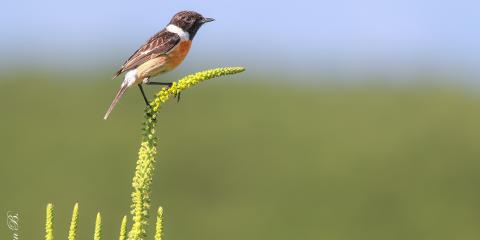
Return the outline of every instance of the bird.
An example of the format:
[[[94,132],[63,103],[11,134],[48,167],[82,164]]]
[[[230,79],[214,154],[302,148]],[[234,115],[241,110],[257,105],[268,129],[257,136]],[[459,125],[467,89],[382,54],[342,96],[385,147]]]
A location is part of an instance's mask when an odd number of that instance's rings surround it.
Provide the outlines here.
[[[182,11],[175,14],[167,26],[162,30],[156,33],[150,38],[127,59],[118,71],[113,75],[113,80],[121,74],[125,73],[124,79],[113,101],[104,116],[105,121],[107,119],[114,108],[129,87],[136,85],[138,86],[145,102],[149,107],[149,102],[143,89],[142,84],[151,85],[164,85],[171,86],[172,83],[149,81],[154,77],[174,69],[181,64],[187,55],[192,45],[192,41],[196,35],[198,30],[206,23],[214,21],[216,19],[203,17],[201,14],[194,11]],[[180,96],[178,95],[178,101]]]

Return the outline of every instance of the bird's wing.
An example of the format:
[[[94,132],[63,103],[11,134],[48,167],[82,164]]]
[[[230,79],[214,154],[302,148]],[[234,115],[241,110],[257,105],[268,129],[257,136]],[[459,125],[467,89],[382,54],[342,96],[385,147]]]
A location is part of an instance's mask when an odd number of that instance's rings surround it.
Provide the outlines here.
[[[129,58],[116,73],[113,78],[117,77],[117,76],[126,71],[133,69],[146,62],[152,59],[165,54],[172,50],[180,41],[181,39],[178,34],[162,30],[153,36],[144,44],[129,57]]]

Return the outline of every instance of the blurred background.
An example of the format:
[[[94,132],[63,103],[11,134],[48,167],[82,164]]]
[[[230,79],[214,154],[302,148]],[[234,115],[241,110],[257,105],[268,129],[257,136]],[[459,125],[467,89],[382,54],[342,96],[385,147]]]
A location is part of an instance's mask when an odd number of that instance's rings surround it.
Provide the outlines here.
[[[480,235],[480,125],[480,100],[479,96],[480,56],[479,3],[475,1],[352,0],[330,1],[299,0],[294,2],[267,1],[80,1],[10,1],[3,2],[0,18],[0,179],[2,190],[0,212],[17,211],[20,215],[20,239],[35,239],[43,236],[45,205],[50,202],[56,205],[56,238],[67,237],[68,223],[74,203],[80,202],[79,239],[92,238],[96,211],[103,214],[105,239],[117,238],[121,217],[129,212],[131,184],[139,143],[144,104],[136,89],[129,91],[106,122],[102,118],[122,79],[110,80],[111,76],[129,55],[153,34],[164,27],[177,11],[189,9],[218,20],[201,28],[189,56],[182,66],[158,79],[171,81],[191,72],[219,66],[245,66],[248,71],[239,75],[213,80],[185,92],[180,103],[168,102],[161,112],[158,130],[160,144],[153,189],[152,207],[163,206],[165,210],[165,239],[478,239]],[[12,235],[5,222],[0,222],[0,239],[10,239]],[[149,87],[148,93],[151,97],[159,88]]]

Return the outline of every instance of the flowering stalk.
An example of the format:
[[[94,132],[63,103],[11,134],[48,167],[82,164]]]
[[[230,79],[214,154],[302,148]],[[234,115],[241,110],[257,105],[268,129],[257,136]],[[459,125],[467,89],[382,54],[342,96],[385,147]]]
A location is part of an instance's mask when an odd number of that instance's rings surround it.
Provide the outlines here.
[[[156,231],[154,240],[161,240],[162,236],[163,224],[163,208],[161,207],[159,207],[157,213]]]
[[[155,129],[157,121],[157,116],[162,104],[172,97],[178,95],[182,91],[203,81],[222,76],[243,72],[245,69],[241,67],[228,67],[226,68],[220,68],[199,72],[195,74],[189,75],[174,83],[170,87],[165,87],[157,93],[155,98],[145,110],[145,118],[142,141],[140,146],[139,155],[137,162],[136,169],[132,184],[133,189],[132,198],[131,212],[133,220],[133,224],[128,236],[128,240],[141,240],[146,238],[146,228],[148,216],[148,211],[150,207],[150,189],[153,175],[155,158],[157,151],[157,138],[155,134]]]
[[[45,229],[46,233],[45,238],[47,240],[52,240],[54,239],[53,232],[53,225],[54,217],[53,206],[50,202],[47,206],[46,211],[46,224]]]
[[[68,236],[68,240],[75,240],[76,238],[77,232],[78,214],[78,204],[77,202],[74,206],[73,212],[72,215],[70,227]]]
[[[127,224],[127,216],[124,216],[122,220],[121,227],[120,229],[119,240],[126,240]]]
[[[95,224],[94,239],[95,240],[101,240],[102,222],[100,213],[97,213]]]

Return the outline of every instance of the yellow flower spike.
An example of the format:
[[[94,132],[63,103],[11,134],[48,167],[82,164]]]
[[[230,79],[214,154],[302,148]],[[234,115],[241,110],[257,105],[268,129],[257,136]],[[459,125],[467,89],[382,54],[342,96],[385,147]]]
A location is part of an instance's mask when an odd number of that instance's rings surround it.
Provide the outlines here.
[[[101,240],[102,230],[102,221],[100,213],[97,213],[95,224],[94,239],[95,240]]]
[[[78,217],[79,213],[78,209],[79,207],[77,202],[74,206],[74,207],[71,220],[68,237],[68,240],[74,240],[76,239],[77,231]]]
[[[162,236],[163,224],[163,208],[161,207],[159,207],[157,213],[156,231],[154,240],[161,240]]]
[[[246,70],[242,67],[227,67],[203,71],[187,76],[174,83],[169,87],[163,87],[155,96],[155,98],[145,110],[145,120],[143,128],[143,133],[142,142],[138,153],[138,157],[135,174],[133,178],[132,185],[133,189],[131,211],[133,222],[132,227],[128,234],[128,240],[140,240],[146,238],[146,228],[148,216],[148,211],[150,207],[150,189],[152,182],[155,159],[157,152],[157,138],[155,134],[155,129],[157,122],[158,113],[161,109],[161,105],[175,95],[179,94],[186,89],[203,81],[222,76],[239,73]]]
[[[119,238],[119,240],[126,240],[127,224],[127,216],[124,216],[122,220],[120,231]]]
[[[53,223],[54,219],[53,204],[49,203],[47,206],[46,211],[46,224],[45,229],[46,233],[45,238],[47,240],[52,240],[54,239],[53,232]]]

